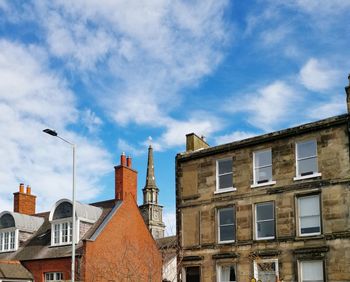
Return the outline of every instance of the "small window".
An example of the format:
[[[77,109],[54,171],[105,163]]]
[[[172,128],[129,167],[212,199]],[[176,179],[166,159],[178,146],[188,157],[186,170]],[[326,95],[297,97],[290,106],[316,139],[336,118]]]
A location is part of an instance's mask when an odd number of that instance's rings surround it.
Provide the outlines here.
[[[72,241],[72,221],[65,221],[61,222],[53,222],[52,225],[52,245],[61,245],[70,244]]]
[[[253,172],[254,178],[254,185],[273,184],[274,184],[272,178],[272,158],[271,149],[267,149],[269,150],[258,151],[253,153],[253,162],[254,168]]]
[[[278,267],[278,260],[276,259],[265,259],[267,260],[262,260],[254,261],[254,277],[256,280],[267,281],[276,281],[276,276],[277,278],[279,274]]]
[[[59,281],[63,280],[63,273],[61,272],[48,272],[50,273],[45,273],[45,281]]]
[[[0,233],[0,252],[5,252],[14,251],[17,249],[18,231],[18,230],[11,228],[10,230],[8,229],[1,232]]]
[[[227,191],[234,190],[233,185],[233,179],[232,166],[233,164],[232,159],[225,159],[221,160],[217,160],[217,192],[223,192]]]
[[[319,176],[318,169],[317,146],[316,140],[308,140],[310,141],[300,142],[296,144],[296,165],[297,173],[296,178],[306,178],[310,177]]]
[[[256,229],[256,239],[273,239],[275,236],[275,228],[274,207],[274,203],[272,202],[268,202],[266,203],[262,203],[256,204],[255,209]]]
[[[299,263],[300,269],[300,277],[299,281],[302,282],[322,282],[324,281],[323,268],[323,261],[319,260],[315,260],[311,261],[302,261]]]
[[[233,242],[235,239],[235,211],[234,207],[230,207],[228,208],[223,208],[218,210],[218,234],[219,242]]]
[[[321,234],[320,213],[320,195],[313,195],[311,196],[307,196],[298,198],[298,203],[299,225],[299,235],[302,236],[318,235]]]
[[[185,267],[185,275],[184,273],[185,278],[184,282],[199,282],[201,281],[200,268],[199,266],[193,266],[189,267]]]
[[[217,282],[236,282],[236,270],[235,265],[231,265],[219,265],[217,268]]]

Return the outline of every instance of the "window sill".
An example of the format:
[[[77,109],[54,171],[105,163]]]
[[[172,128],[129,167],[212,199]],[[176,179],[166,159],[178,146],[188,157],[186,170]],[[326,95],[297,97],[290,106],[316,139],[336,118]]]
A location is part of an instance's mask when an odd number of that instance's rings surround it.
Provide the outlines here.
[[[220,194],[229,192],[233,192],[237,190],[235,187],[231,187],[233,188],[227,188],[214,191],[214,194]]]
[[[314,234],[301,235],[297,235],[299,236],[294,239],[297,241],[309,240],[316,239],[320,239],[324,238],[324,235],[320,233],[312,233]]]
[[[276,183],[276,181],[271,181],[267,182],[258,184],[254,184],[249,187],[253,188],[267,186],[275,185]]]
[[[274,235],[273,237],[269,237],[257,238],[254,240],[260,242],[261,241],[265,241],[274,240],[275,239]]]
[[[226,244],[230,244],[235,243],[235,240],[230,240],[226,241],[219,241],[218,244],[222,245]]]
[[[0,254],[4,253],[8,253],[18,251],[15,249],[11,250],[8,250],[0,251]]]
[[[300,180],[314,178],[319,177],[323,174],[319,173],[314,173],[314,174],[303,176],[297,176],[292,179],[295,181],[296,181]]]

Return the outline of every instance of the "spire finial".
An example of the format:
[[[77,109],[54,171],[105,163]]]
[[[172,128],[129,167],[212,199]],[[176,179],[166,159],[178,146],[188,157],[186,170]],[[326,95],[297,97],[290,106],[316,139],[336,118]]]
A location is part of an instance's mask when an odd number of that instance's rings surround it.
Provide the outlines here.
[[[152,147],[152,140],[153,140],[151,136],[150,137],[149,135],[148,140],[149,147]]]

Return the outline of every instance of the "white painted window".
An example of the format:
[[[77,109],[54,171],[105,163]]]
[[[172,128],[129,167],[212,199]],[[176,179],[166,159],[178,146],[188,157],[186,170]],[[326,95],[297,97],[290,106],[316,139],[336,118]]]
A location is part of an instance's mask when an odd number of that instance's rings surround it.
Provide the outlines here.
[[[321,234],[320,208],[320,195],[310,195],[312,196],[298,197],[298,204],[299,226],[299,235],[302,236],[318,235]]]
[[[317,143],[315,139],[296,143],[296,176],[295,180],[319,176],[322,175],[318,171]]]
[[[45,281],[62,281],[63,279],[63,273],[61,272],[47,272],[49,273],[45,273]]]
[[[17,230],[14,228],[7,228],[0,231],[0,252],[8,252],[17,250],[18,246],[18,230]]]
[[[275,236],[275,224],[274,207],[274,203],[272,202],[267,202],[265,203],[260,203],[255,205],[255,224],[256,238],[257,240],[262,239],[273,239]]]
[[[229,265],[218,265],[217,268],[217,282],[236,282],[236,269],[235,265],[231,264]]]
[[[253,153],[253,173],[254,183],[251,187],[255,187],[267,185],[271,185],[276,183],[272,178],[272,156],[271,149],[267,149],[267,150],[258,151]]]
[[[72,241],[72,222],[71,218],[66,218],[63,220],[59,220],[52,222],[52,229],[51,233],[52,237],[51,242],[52,245],[63,245],[70,244]]]
[[[235,208],[233,207],[229,207],[227,208],[223,208],[218,210],[218,238],[220,243],[229,242],[233,242],[235,239]]]
[[[323,261],[319,260],[313,260],[309,261],[300,261],[299,264],[300,277],[299,282],[322,282],[324,281],[323,268]]]
[[[225,159],[217,160],[217,167],[216,171],[217,177],[216,192],[225,192],[235,190],[233,186],[233,174],[232,170],[233,164],[232,158],[228,159]]]
[[[276,259],[262,259],[264,260],[260,260],[254,261],[254,277],[256,280],[260,280],[263,282],[275,282],[279,274],[278,265],[278,260]]]

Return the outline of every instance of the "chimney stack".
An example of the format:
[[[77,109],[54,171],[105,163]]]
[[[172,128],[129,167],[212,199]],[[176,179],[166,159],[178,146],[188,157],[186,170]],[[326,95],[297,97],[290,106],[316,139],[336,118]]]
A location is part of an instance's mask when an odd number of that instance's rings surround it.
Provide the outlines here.
[[[205,141],[205,137],[204,136],[200,137],[198,136],[194,133],[191,133],[186,135],[186,152],[199,150],[200,149],[204,149],[209,147],[208,143]]]
[[[36,204],[36,196],[32,195],[31,192],[31,187],[28,185],[26,189],[26,192],[24,192],[24,185],[22,182],[19,186],[19,192],[15,192],[14,195],[14,212],[20,213],[22,214],[31,215],[35,214]]]
[[[127,195],[131,195],[137,203],[137,171],[132,168],[132,160],[130,156],[126,157],[123,152],[120,159],[120,165],[115,167],[115,200],[124,200]]]
[[[350,112],[350,73],[348,76],[348,80],[349,82],[348,86],[345,87],[346,94],[347,110],[349,114]]]

